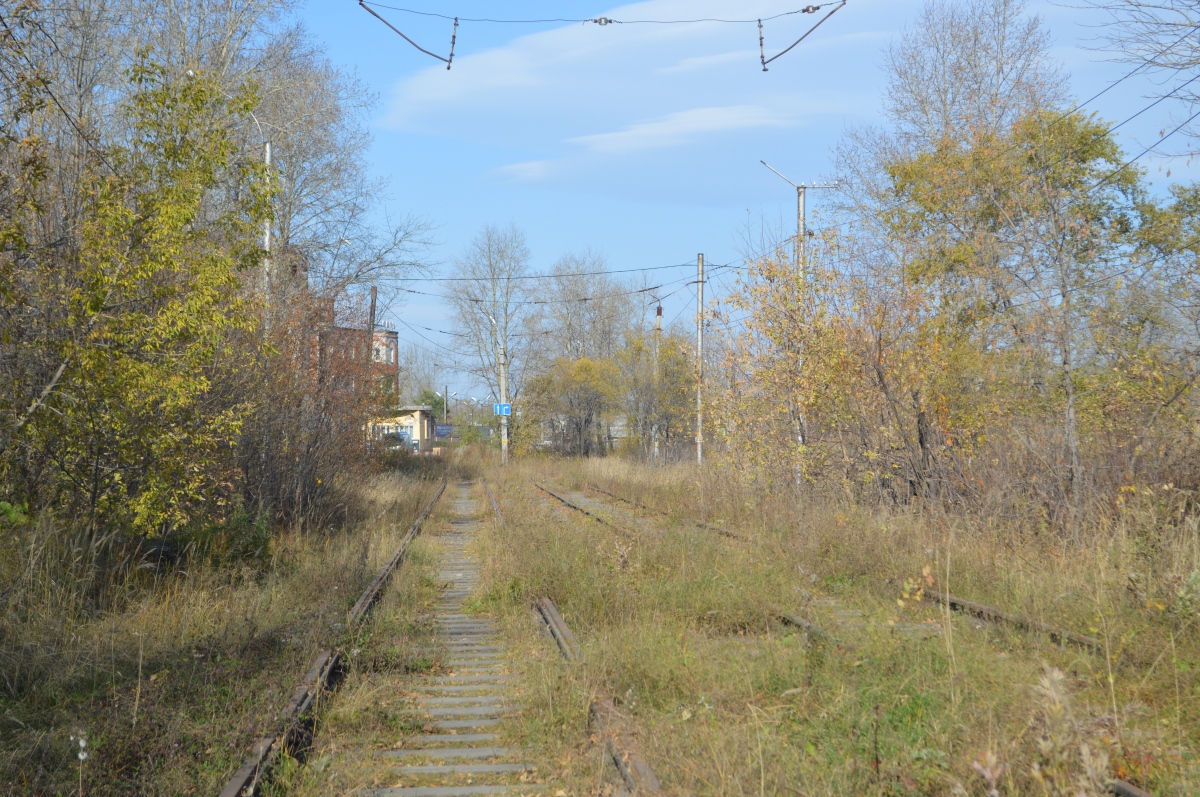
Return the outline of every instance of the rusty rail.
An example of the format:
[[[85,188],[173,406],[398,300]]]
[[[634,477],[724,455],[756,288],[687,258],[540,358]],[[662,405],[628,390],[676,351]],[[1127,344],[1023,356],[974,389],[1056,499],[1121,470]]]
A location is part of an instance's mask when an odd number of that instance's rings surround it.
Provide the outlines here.
[[[637,533],[616,523],[609,519],[576,504],[531,479],[531,483],[540,490],[544,492],[565,505],[591,518],[620,532],[633,536],[637,536]]]
[[[672,516],[668,512],[619,495],[589,483],[587,488],[618,500],[640,509],[656,513],[668,517]],[[742,539],[739,535],[724,529],[702,521],[689,521],[698,527],[734,539]]]
[[[328,649],[320,652],[279,716],[284,726],[277,733],[263,737],[251,747],[249,755],[220,793],[218,797],[250,797],[255,794],[265,775],[283,751],[306,747],[311,740],[311,724],[305,720],[313,705],[322,692],[331,686],[339,673],[343,657],[342,652],[335,649]],[[392,573],[402,562],[409,547],[448,485],[444,477],[435,494],[422,510],[383,569],[378,573],[349,612],[349,626],[353,627],[366,618],[381,595]]]
[[[951,595],[931,591],[925,593],[925,599],[946,605],[952,610],[994,622],[1000,622],[1024,629],[1043,633],[1058,643],[1072,643],[1093,651],[1103,651],[1103,644],[1095,638]],[[538,607],[562,653],[570,661],[576,661],[579,655],[573,638],[550,599],[541,598]],[[779,614],[779,620],[847,651],[856,651],[855,646],[840,640],[814,623],[793,614]],[[622,532],[633,533],[628,530],[533,481],[534,486],[569,507]],[[610,737],[608,742],[610,754],[630,789],[637,793],[633,778],[636,774],[632,759],[624,760]],[[1107,791],[1117,797],[1154,797],[1151,793],[1124,781],[1115,779],[1106,784]],[[598,694],[591,707],[591,714],[599,726],[603,727],[605,711],[616,712],[607,696]],[[666,512],[608,491],[589,483],[588,488],[643,510],[669,516]],[[703,523],[696,523],[700,527],[738,540],[740,535]],[[655,789],[659,788],[657,780],[650,771]],[[636,762],[644,764],[639,757]]]
[[[480,479],[494,511],[498,525],[503,526],[506,522],[497,500],[486,480],[481,477]]]
[[[1053,640],[1062,643],[1071,642],[1094,651],[1103,650],[1102,644],[1098,639],[1053,626],[987,606],[969,601],[945,593],[925,592],[926,599],[948,606],[953,610],[972,615],[986,620],[1003,622],[1014,626],[1047,634]]]
[[[848,651],[856,650],[855,646],[840,640],[829,632],[812,622],[793,614],[782,614],[778,616],[782,623],[801,629],[810,635]]]
[[[1151,793],[1133,785],[1121,780],[1114,779],[1105,784],[1108,792],[1119,797],[1154,797]]]
[[[610,758],[625,784],[627,795],[662,795],[662,787],[654,771],[628,740],[616,730],[617,711],[610,698],[602,692],[597,690],[589,706],[589,718],[598,735],[603,738]],[[546,596],[535,601],[537,608],[564,657],[572,663],[580,661],[581,655],[577,640],[565,623],[552,600]]]

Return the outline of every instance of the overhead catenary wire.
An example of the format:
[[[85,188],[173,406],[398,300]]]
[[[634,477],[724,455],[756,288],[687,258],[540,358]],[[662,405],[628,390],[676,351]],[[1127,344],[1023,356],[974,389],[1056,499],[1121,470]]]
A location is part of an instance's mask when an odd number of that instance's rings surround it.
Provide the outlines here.
[[[1088,189],[1088,192],[1095,191],[1109,183],[1128,167],[1166,141],[1200,116],[1200,111],[1198,111],[1169,132],[1160,137],[1155,143],[1147,147],[1140,153],[1124,163]]]
[[[846,5],[847,0],[843,0],[832,9],[798,39],[786,48],[770,58],[766,58],[762,25],[762,20],[758,20],[760,49],[760,57],[763,72],[769,71],[767,65],[789,52],[797,46],[826,22],[834,14]],[[823,6],[808,6],[812,11],[804,10],[809,13],[820,10]]]
[[[1112,179],[1184,128],[1198,117],[1199,113],[1193,115],[1138,154],[1110,172],[1083,192],[1090,193],[1107,185]],[[1200,78],[1199,74],[1177,86],[1169,93],[1157,98],[1148,105],[1141,108],[1119,122],[1112,124],[1103,131],[1092,135],[1089,143],[1096,141],[1120,128]],[[815,230],[817,232],[843,228],[856,223],[859,219],[851,218],[840,221],[835,221]],[[988,166],[1019,147],[1019,143],[1013,143],[981,163]],[[1046,126],[1050,129],[1083,106],[1083,102],[1070,111],[1060,115]],[[903,209],[903,203],[897,203],[878,210],[874,215]],[[1096,98],[1138,70],[1135,70],[1092,97]],[[1067,159],[1068,155],[1064,156],[1041,168],[1050,169]]]
[[[516,275],[505,278],[509,280],[550,280],[574,277],[593,276],[602,276],[663,270],[675,268],[694,267],[695,263],[681,263],[669,265],[610,270],[600,270],[585,272],[547,273]],[[409,279],[410,282],[476,282],[479,278],[471,277],[415,277]]]
[[[606,17],[582,18],[507,19],[487,18],[472,18],[453,16],[432,12],[358,0],[358,4],[419,51],[445,63],[448,71],[451,67],[459,22],[506,24],[544,24],[591,23],[602,27],[610,25],[673,25],[696,24],[757,24],[759,30],[760,58],[764,72],[768,71],[767,65],[794,49],[834,14],[847,4],[847,0],[841,0],[820,20],[788,47],[768,59],[763,48],[763,22],[801,14],[813,14],[833,4],[809,5],[794,10],[756,19],[695,18],[689,19],[633,19],[623,20]],[[383,9],[453,21],[454,25],[451,40],[449,57],[444,57],[424,48],[377,12],[371,6]]]
[[[359,0],[359,6],[375,17],[419,51],[445,63],[448,71],[451,67],[453,60],[459,22],[455,17],[450,48],[449,57],[444,57],[422,47],[370,7],[364,0]]]
[[[1079,102],[1069,110],[1059,114],[1048,124],[1047,129],[1052,128],[1118,86],[1153,64],[1153,59],[1173,48],[1189,36],[1196,32],[1190,28],[1181,37],[1142,61],[1131,70],[1110,83],[1087,99]],[[1193,77],[1129,116],[1106,129],[1105,133],[1094,136],[1093,141],[1101,135],[1113,132],[1157,105],[1194,81],[1197,77]],[[1013,143],[986,161],[985,165],[999,159],[1020,145]],[[839,228],[854,223],[854,219],[827,224],[824,229]],[[892,206],[892,211],[900,206]]]
[[[456,338],[470,338],[470,334],[442,329],[437,329],[418,324],[412,324],[402,318],[397,319],[412,332],[427,342],[442,350],[459,357],[469,356],[469,352],[463,352],[432,340],[422,334],[420,330],[433,333],[446,335]],[[652,303],[659,302],[670,298],[694,284],[693,280],[661,296],[651,296]],[[533,338],[554,334],[555,330],[541,330],[533,333],[516,333],[510,337],[516,338]],[[725,270],[737,268],[734,263],[718,264],[712,267],[712,273],[720,275]],[[615,314],[602,317],[607,320],[616,319]],[[415,345],[420,346],[413,341],[403,341]],[[634,293],[642,293],[648,291],[642,290]],[[563,302],[545,302],[561,304]],[[652,290],[663,286],[655,286]]]
[[[800,14],[811,14],[829,5],[810,5],[759,19],[692,18],[688,19],[632,19],[624,20],[605,17],[518,19],[454,17],[450,15],[360,0],[365,4],[389,10],[447,20],[456,19],[462,22],[497,24],[558,24],[591,23],[603,26],[610,24],[621,25],[632,25],[637,24],[660,25],[714,23],[721,24],[753,24],[760,21],[770,21]]]

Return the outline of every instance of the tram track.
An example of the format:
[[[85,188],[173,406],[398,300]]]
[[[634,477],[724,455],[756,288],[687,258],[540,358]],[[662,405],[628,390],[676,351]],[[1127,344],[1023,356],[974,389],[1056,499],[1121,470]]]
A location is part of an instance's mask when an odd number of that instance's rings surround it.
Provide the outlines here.
[[[923,600],[938,604],[949,610],[995,624],[1044,635],[1060,645],[1074,645],[1093,653],[1104,654],[1104,644],[1096,638],[952,595],[931,590],[922,595]],[[811,638],[831,645],[846,652],[855,652],[856,646],[825,627],[795,613],[784,612],[777,615],[780,621],[805,632]],[[595,507],[586,508],[534,480],[536,487],[562,504],[594,520],[627,533],[633,533],[606,517]],[[1108,792],[1119,797],[1154,797],[1151,793],[1122,780],[1112,779],[1105,784]],[[588,489],[647,512],[669,517],[669,513],[589,484]],[[808,604],[824,602],[836,606],[838,600],[831,598],[817,598],[805,592]],[[736,534],[704,524],[704,528],[720,532],[724,536],[739,538]],[[842,614],[858,616],[861,612],[841,609]],[[546,622],[553,628],[550,617],[543,612]],[[563,653],[567,656],[567,648],[560,643]]]
[[[233,775],[221,791],[218,797],[251,797],[256,794],[264,779],[283,754],[295,755],[311,745],[314,707],[324,693],[335,687],[342,674],[344,651],[338,647],[321,650],[294,690],[290,699],[278,716],[276,730],[263,737],[253,745],[242,765]],[[395,571],[402,563],[411,545],[446,489],[447,479],[443,478],[434,495],[424,506],[385,565],[372,580],[347,614],[347,628],[354,629],[367,619]]]
[[[377,682],[370,687],[407,729],[400,739],[382,749],[368,739],[327,728],[313,739],[317,711],[338,713],[335,703],[320,709],[324,694],[342,685],[345,654],[339,648],[322,651],[301,681],[280,720],[281,729],[259,741],[219,797],[250,797],[258,792],[284,754],[305,760],[314,755],[327,762],[334,749],[355,772],[352,793],[366,797],[471,797],[475,795],[547,793],[527,750],[505,746],[506,728],[520,703],[508,649],[497,620],[476,613],[471,604],[478,590],[482,567],[473,541],[486,517],[479,514],[481,498],[498,526],[505,521],[498,499],[486,480],[459,483],[451,489],[449,522],[427,532],[437,559],[438,597],[418,619],[433,625],[429,646],[420,648],[437,662],[432,669],[414,671],[395,681]],[[614,795],[655,797],[664,793],[654,771],[620,729],[621,717],[608,695],[597,692],[590,698],[587,715],[590,731],[603,750],[617,786]],[[444,480],[381,571],[374,577],[346,616],[351,631],[369,617],[448,484]],[[550,636],[569,663],[580,665],[583,651],[553,603],[546,597],[536,606]],[[339,691],[359,692],[371,671],[361,671]]]

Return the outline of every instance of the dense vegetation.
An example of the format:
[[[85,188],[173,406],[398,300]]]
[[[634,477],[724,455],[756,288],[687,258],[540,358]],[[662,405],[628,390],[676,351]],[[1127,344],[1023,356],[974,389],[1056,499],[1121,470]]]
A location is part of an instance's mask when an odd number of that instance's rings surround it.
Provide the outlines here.
[[[1200,432],[1200,186],[1150,183],[1137,152],[1122,151],[1115,123],[1076,105],[1042,24],[1017,0],[930,0],[914,25],[885,51],[884,125],[848,131],[836,151],[839,187],[808,241],[748,232],[741,262],[710,267],[738,284],[701,316],[709,341],[698,369],[690,313],[661,327],[653,311],[692,277],[660,285],[623,279],[595,252],[563,255],[547,275],[530,272],[531,251],[519,227],[485,226],[454,262],[450,294],[459,366],[516,403],[515,452],[533,462],[500,477],[515,523],[494,536],[481,610],[506,616],[516,645],[529,598],[552,592],[590,638],[591,662],[575,682],[539,662],[526,737],[553,751],[547,729],[578,720],[589,683],[608,686],[677,784],[719,794],[802,781],[832,792],[1098,794],[1107,772],[1183,793],[1196,787]],[[416,217],[380,226],[382,186],[367,178],[365,115],[375,98],[327,59],[281,1],[212,0],[184,3],[12,0],[0,15],[0,791],[120,793],[216,785],[264,723],[312,647],[338,640],[336,618],[427,492],[428,463],[373,455],[364,441],[364,420],[401,399],[461,410],[418,357],[398,392],[382,387],[368,357],[375,314],[422,263],[428,225]],[[1162,106],[1191,110],[1200,55],[1192,0],[1092,0],[1111,13],[1111,52],[1163,78]],[[635,544],[555,517],[525,488],[537,453],[612,459],[554,468],[573,489],[595,482],[668,508],[671,534]],[[1006,631],[962,639],[951,615],[912,609],[918,585],[947,589],[1102,637],[1106,650],[1075,656]],[[871,627],[855,661],[779,636],[773,617],[810,588],[855,606]],[[890,623],[931,621],[944,650],[883,635]],[[1148,147],[1195,155],[1193,115]],[[698,430],[708,443],[704,468],[684,467]],[[738,544],[714,537],[696,520],[740,528]],[[86,765],[74,746],[82,734],[102,753]],[[734,683],[725,664],[757,657]],[[475,427],[463,442],[491,444]],[[708,411],[696,429],[697,391]]]

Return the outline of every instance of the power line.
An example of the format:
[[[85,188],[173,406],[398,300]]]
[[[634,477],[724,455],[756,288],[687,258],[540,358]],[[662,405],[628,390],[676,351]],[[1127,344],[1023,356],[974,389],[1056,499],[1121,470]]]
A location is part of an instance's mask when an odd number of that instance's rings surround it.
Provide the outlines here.
[[[1048,128],[1052,128],[1114,88],[1153,64],[1153,59],[1173,48],[1195,32],[1190,27],[1182,36],[1140,63],[1134,68],[1087,99],[1080,102],[1068,111],[1062,113],[1049,123]],[[1120,122],[1109,127],[1104,134],[1097,134],[1093,140],[1110,133],[1126,124],[1196,80],[1200,75],[1192,78]],[[1004,156],[1020,145],[1014,143],[994,156],[983,165],[986,165]],[[839,228],[855,222],[852,219],[827,225],[824,229]],[[893,206],[890,210],[898,209],[899,205]],[[1143,152],[1139,157],[1147,153]]]
[[[610,298],[616,298],[648,293],[669,286],[688,278],[681,277],[656,285],[613,293],[584,297],[557,299],[518,300],[492,300],[484,298],[467,297],[466,301],[478,304],[495,301],[511,305],[543,305],[573,303],[583,303]],[[405,288],[398,288],[403,292],[447,300],[452,298],[445,295],[431,292]]]
[[[1088,189],[1089,193],[1102,187],[1110,182],[1114,178],[1137,160],[1149,153],[1156,147],[1163,143],[1197,118],[1200,117],[1200,111],[1194,114],[1171,131],[1160,137],[1158,141],[1146,148],[1136,156],[1130,159],[1109,174],[1095,185]]]
[[[677,19],[634,19],[622,20],[605,17],[579,18],[509,19],[455,17],[450,15],[360,0],[360,4],[417,15],[432,17],[448,20],[455,19],[462,22],[497,24],[536,24],[591,23],[603,26],[611,24],[622,25],[645,24],[663,25],[712,23],[727,24],[752,24],[762,21],[769,21],[800,14],[812,14],[831,4],[811,5],[760,19],[734,19],[712,18]]]
[[[765,57],[763,49],[763,22],[799,14],[813,14],[832,4],[812,5],[760,19],[735,19],[705,18],[666,20],[642,19],[620,20],[606,17],[586,18],[554,18],[525,20],[486,18],[466,18],[358,0],[359,6],[369,13],[419,51],[446,64],[447,71],[451,68],[458,29],[460,22],[516,24],[571,23],[593,23],[603,27],[609,25],[635,25],[639,24],[668,25],[710,23],[733,24],[744,24],[757,23],[759,30],[760,58],[765,73],[768,64],[795,48],[835,13],[846,5],[847,0],[843,0],[792,44],[769,59]],[[378,13],[371,6],[390,10],[453,21],[449,57],[444,57],[423,47]]]
[[[612,270],[603,270],[587,272],[554,273],[519,275],[504,278],[508,280],[535,280],[590,276],[601,276],[662,270],[685,267],[693,267],[695,263],[682,263],[670,265]],[[409,282],[478,282],[481,278],[469,277],[424,277],[420,278],[410,278]]]
[[[359,0],[359,6],[375,17],[419,51],[445,63],[448,71],[451,67],[456,40],[456,36],[459,23],[457,18],[454,19],[454,26],[451,41],[449,57],[443,57],[422,47],[409,37],[368,6],[363,0]]]
[[[434,346],[456,356],[463,356],[462,353],[438,343],[428,338],[407,322],[398,316],[397,315],[397,320],[410,330],[424,340]]]
[[[769,59],[765,57],[765,51],[762,20],[758,20],[760,51],[760,58],[764,72],[768,71],[767,65],[789,52],[802,42],[834,14],[846,5],[847,0],[841,0],[840,4],[836,6],[824,17],[815,24],[798,39],[786,48]],[[806,14],[820,10],[821,6],[810,6],[804,10]]]

